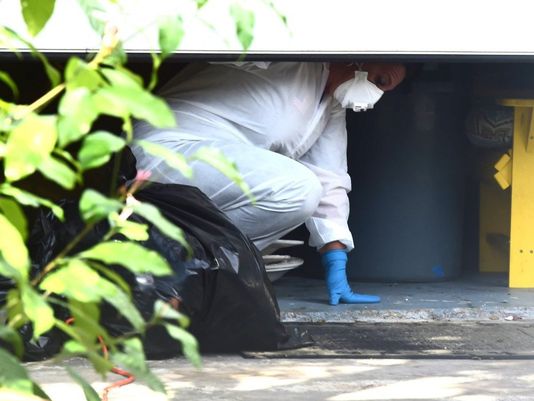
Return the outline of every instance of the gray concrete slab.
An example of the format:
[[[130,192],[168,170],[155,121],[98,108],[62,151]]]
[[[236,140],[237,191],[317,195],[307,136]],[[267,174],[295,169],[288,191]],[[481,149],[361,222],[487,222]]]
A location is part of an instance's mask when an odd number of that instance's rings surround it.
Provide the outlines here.
[[[225,400],[239,401],[243,400],[266,401],[278,400],[315,401],[325,400],[336,401],[446,400],[465,401],[532,401],[534,392],[533,362],[523,360],[503,361],[452,360],[364,359],[350,360],[344,359],[312,360],[293,359],[275,360],[271,359],[259,360],[244,359],[237,356],[213,356],[204,358],[204,368],[198,371],[181,358],[150,363],[153,371],[165,382],[170,400],[220,401]],[[28,364],[32,375],[37,380],[55,401],[84,400],[81,390],[72,383],[63,369],[52,364]],[[155,393],[139,382],[111,391],[109,401],[161,401],[167,399],[161,394]],[[99,392],[109,383],[94,374],[83,361],[76,359],[67,363],[89,380]],[[116,378],[109,376],[110,383]]]
[[[168,398],[152,391],[138,382],[110,392],[110,401],[211,400],[253,400],[258,401],[279,399],[301,401],[326,400],[330,401],[391,400],[518,401],[534,400],[534,359],[479,360],[475,359],[443,359],[444,355],[429,359],[405,358],[388,359],[387,355],[379,359],[316,357],[312,354],[306,358],[291,358],[246,359],[236,355],[218,356],[204,356],[204,367],[198,371],[182,358],[149,362],[152,369],[164,382],[168,391]],[[464,322],[468,321],[501,323],[504,331],[510,325],[522,325],[534,318],[534,290],[512,290],[507,288],[506,277],[502,275],[475,276],[449,282],[416,284],[353,283],[354,290],[382,295],[382,303],[374,305],[340,305],[335,307],[327,305],[323,281],[296,277],[285,277],[275,283],[283,320],[287,322],[388,322]],[[56,401],[84,400],[81,391],[71,380],[63,368],[50,362],[27,364],[31,374]],[[73,359],[65,362],[88,379],[99,393],[108,384],[121,378],[111,375],[104,379],[95,374],[86,362],[80,359]],[[453,327],[450,332],[444,332],[437,337],[439,341],[463,341]],[[495,340],[495,332],[473,330],[474,335],[487,335]],[[514,342],[518,352],[530,359],[530,354]],[[529,333],[525,332],[524,341],[530,341]]]
[[[508,289],[507,284],[507,276],[500,274],[477,274],[446,282],[418,283],[351,283],[353,291],[380,295],[383,301],[379,304],[359,305],[345,305],[331,306],[327,304],[326,289],[322,280],[290,276],[283,277],[274,284],[281,311],[282,320],[288,322],[352,322],[365,321],[369,322],[458,320],[485,321],[534,320],[534,289]]]
[[[508,322],[473,322],[459,321],[447,322],[440,321],[436,322],[391,322],[371,323],[367,322],[349,323],[286,323],[289,332],[304,333],[314,341],[307,346],[300,348],[267,352],[245,352],[246,356],[257,358],[354,358],[362,359],[369,358],[432,359],[483,359],[487,360],[506,359],[529,359],[534,361],[534,323],[522,321]]]

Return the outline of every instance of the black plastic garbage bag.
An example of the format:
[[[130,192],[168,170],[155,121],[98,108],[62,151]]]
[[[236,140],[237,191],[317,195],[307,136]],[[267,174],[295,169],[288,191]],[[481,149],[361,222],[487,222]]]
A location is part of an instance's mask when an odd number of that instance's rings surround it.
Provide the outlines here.
[[[188,259],[186,250],[177,242],[165,236],[155,226],[149,226],[150,238],[143,245],[155,250],[167,259],[173,270],[173,276],[157,277],[150,275],[135,275],[117,266],[116,271],[121,274],[132,287],[134,302],[146,319],[151,317],[155,300],[178,301],[180,310],[191,318],[189,330],[199,341],[201,352],[231,352],[249,350],[274,350],[287,347],[291,343],[284,327],[280,322],[278,305],[260,255],[253,243],[202,193],[197,188],[181,185],[153,183],[136,194],[136,199],[156,205],[165,217],[183,229],[194,256]],[[50,213],[42,213],[33,230],[30,243],[34,271],[39,271],[79,232],[83,224],[78,213],[76,203],[64,203],[66,219],[63,224]],[[161,358],[173,356],[179,352],[177,344],[161,326],[148,330],[144,338],[145,350],[149,358]],[[130,325],[109,305],[104,305],[101,316],[101,322],[112,334],[119,335],[131,330]],[[107,230],[107,222],[96,226],[93,230],[75,250],[80,251],[97,243]],[[144,221],[135,215],[130,218],[136,221]]]
[[[288,339],[284,326],[280,323],[278,305],[264,267],[261,255],[251,241],[197,188],[181,185],[153,184],[136,194],[136,199],[156,205],[166,217],[185,231],[187,240],[193,250],[193,257],[188,259],[185,251],[179,243],[163,235],[153,226],[150,230],[150,238],[144,245],[165,256],[175,272],[172,278],[137,276],[134,288],[134,296],[139,309],[153,311],[153,301],[160,299],[179,298],[182,311],[191,318],[190,332],[198,339],[202,351],[274,350]],[[161,327],[147,334],[146,352],[155,357],[168,355],[171,342]]]

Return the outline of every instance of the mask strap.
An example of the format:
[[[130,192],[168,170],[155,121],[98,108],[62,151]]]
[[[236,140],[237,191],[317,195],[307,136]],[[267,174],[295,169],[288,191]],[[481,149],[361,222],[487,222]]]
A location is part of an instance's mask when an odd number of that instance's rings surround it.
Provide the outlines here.
[[[360,71],[361,73],[364,63],[362,62],[350,62],[352,63],[348,63],[347,66],[354,66],[354,64],[357,68],[359,72]]]

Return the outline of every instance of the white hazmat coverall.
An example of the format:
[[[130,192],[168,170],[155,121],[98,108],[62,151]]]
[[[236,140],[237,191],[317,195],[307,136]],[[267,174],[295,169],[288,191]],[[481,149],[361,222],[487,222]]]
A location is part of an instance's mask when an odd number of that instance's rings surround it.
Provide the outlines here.
[[[216,147],[236,163],[256,200],[255,204],[231,181],[212,167],[200,161],[192,162],[194,177],[190,181],[162,160],[145,153],[139,145],[132,147],[140,169],[150,171],[152,181],[167,183],[179,183],[199,187],[261,250],[304,222],[310,233],[309,245],[319,248],[332,241],[341,241],[350,251],[353,247],[353,240],[347,224],[349,205],[347,194],[351,188],[351,182],[347,172],[345,110],[329,95],[323,95],[329,72],[329,63],[275,62],[262,65],[252,63],[189,65],[158,92],[168,102],[176,117],[178,127],[170,129],[157,129],[145,123],[138,123],[135,128],[135,138],[148,140],[189,157],[203,146]]]

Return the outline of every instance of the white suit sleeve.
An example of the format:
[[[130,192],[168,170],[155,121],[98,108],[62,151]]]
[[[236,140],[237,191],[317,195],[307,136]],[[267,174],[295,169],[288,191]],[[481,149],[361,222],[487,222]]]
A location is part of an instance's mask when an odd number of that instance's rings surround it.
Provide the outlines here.
[[[338,106],[333,109],[330,119],[320,137],[307,153],[303,155],[299,161],[303,163],[315,173],[323,187],[323,194],[316,212],[305,222],[310,235],[309,245],[319,248],[332,241],[341,241],[350,252],[354,247],[353,238],[348,226],[349,204],[348,193],[351,189],[351,181],[347,171],[347,136],[345,116],[345,110]]]

